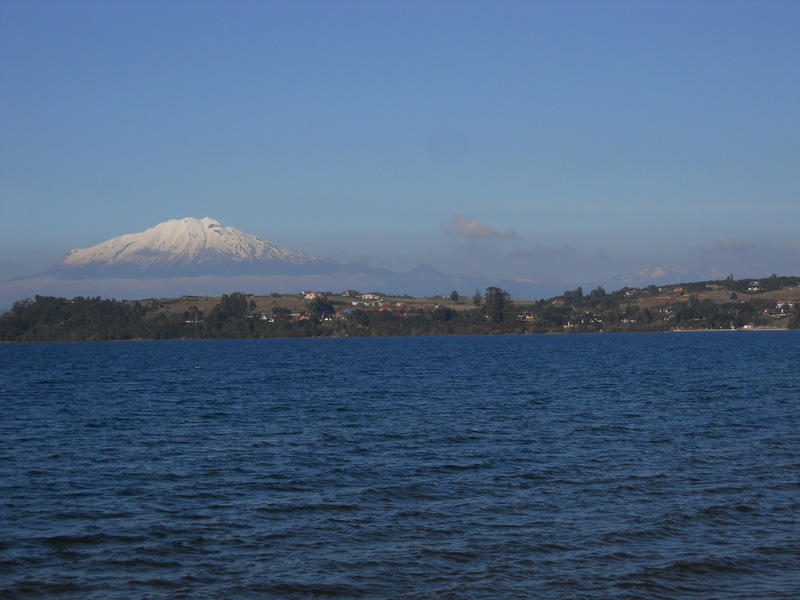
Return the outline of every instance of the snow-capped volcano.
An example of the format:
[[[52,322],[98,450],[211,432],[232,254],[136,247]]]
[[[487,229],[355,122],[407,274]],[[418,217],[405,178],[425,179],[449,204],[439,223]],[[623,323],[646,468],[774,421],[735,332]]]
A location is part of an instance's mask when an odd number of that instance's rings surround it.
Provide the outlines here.
[[[176,265],[196,263],[219,263],[229,261],[246,261],[277,260],[295,263],[306,263],[315,259],[303,253],[293,252],[261,238],[232,227],[224,227],[216,220],[209,218],[185,218],[165,222],[140,233],[125,234],[89,248],[72,250],[62,261],[61,265],[78,267],[101,263],[107,266],[133,264],[143,268],[154,265]]]
[[[232,227],[225,227],[212,218],[185,218],[165,222],[139,233],[126,234],[85,249],[77,249],[70,251],[55,269],[63,274],[83,275],[90,271],[110,275],[176,275],[178,271],[184,275],[257,273],[266,274],[284,273],[298,269],[306,272],[310,266],[321,267],[331,265],[330,261],[321,260],[299,252],[293,252],[266,240]]]

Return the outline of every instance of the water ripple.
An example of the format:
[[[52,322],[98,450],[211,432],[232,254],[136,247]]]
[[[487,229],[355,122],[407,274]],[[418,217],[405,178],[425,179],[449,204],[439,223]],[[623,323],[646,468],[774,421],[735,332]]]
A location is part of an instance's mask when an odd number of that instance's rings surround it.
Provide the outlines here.
[[[5,389],[0,415],[0,597],[86,599],[171,598],[514,599],[518,598],[795,599],[800,574],[800,458],[800,336],[790,332],[747,336],[654,334],[577,336],[343,339],[0,345],[0,388]]]

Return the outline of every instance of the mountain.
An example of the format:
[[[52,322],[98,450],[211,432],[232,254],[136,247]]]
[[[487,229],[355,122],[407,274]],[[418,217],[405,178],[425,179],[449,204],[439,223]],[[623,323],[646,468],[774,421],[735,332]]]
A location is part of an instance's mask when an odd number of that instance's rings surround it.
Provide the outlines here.
[[[453,289],[464,295],[493,284],[499,286],[518,298],[544,297],[559,291],[511,281],[489,281],[463,275],[443,273],[427,264],[403,273],[359,263],[341,263],[292,251],[233,227],[225,227],[212,218],[185,218],[165,222],[139,233],[132,233],[113,238],[89,248],[72,250],[56,265],[44,273],[0,282],[0,309],[19,299],[37,295],[74,296],[95,296],[130,299],[187,295],[216,295],[244,290],[250,293],[295,293],[305,289],[337,291],[355,289],[401,295],[427,296],[450,293]]]
[[[250,274],[264,275],[322,273],[336,270],[335,263],[292,251],[233,227],[225,227],[212,218],[186,218],[164,222],[141,233],[126,234],[85,249],[74,249],[48,273],[64,278],[109,277],[181,277],[205,275],[228,276]]]

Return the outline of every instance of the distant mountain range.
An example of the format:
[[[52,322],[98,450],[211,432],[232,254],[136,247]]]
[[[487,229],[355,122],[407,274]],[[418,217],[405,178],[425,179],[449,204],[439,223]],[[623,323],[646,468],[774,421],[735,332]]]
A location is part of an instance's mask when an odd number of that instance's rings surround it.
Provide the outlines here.
[[[35,280],[40,282],[37,293],[72,295],[99,295],[125,298],[188,294],[212,295],[240,290],[256,292],[277,291],[285,293],[307,289],[338,291],[349,289],[377,290],[388,293],[419,295],[447,294],[454,289],[467,293],[500,283],[482,281],[468,276],[443,273],[430,265],[422,265],[403,273],[359,263],[341,263],[284,248],[267,240],[232,227],[225,227],[213,218],[187,218],[165,221],[143,232],[122,235],[88,248],[72,250],[57,264],[45,272],[31,277],[17,278],[18,282]]]

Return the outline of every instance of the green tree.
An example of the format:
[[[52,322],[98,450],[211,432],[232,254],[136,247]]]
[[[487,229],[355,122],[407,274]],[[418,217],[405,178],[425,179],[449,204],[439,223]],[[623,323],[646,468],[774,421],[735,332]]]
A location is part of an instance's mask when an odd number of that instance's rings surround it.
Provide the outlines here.
[[[219,302],[212,310],[210,318],[211,322],[220,323],[229,320],[242,318],[246,317],[248,304],[245,294],[239,292],[235,292],[230,295],[223,294]]]
[[[275,320],[288,321],[291,319],[291,310],[285,307],[281,306],[276,306],[272,308],[272,314]]]
[[[449,307],[436,307],[431,314],[431,318],[435,321],[449,321],[453,319],[456,315],[456,311]]]
[[[509,318],[509,314],[513,308],[510,295],[509,293],[497,287],[487,287],[484,299],[484,311],[489,320],[496,323],[503,322]]]
[[[591,291],[589,295],[591,299],[600,299],[605,297],[606,293],[602,286],[598,286],[596,289]]]
[[[319,295],[309,302],[307,304],[307,313],[317,318],[334,314],[335,312],[333,305],[326,296]]]
[[[191,305],[184,314],[184,320],[188,322],[200,322],[203,318],[203,314],[201,310],[195,305]]]
[[[457,303],[459,299],[459,295],[457,291],[455,290],[453,290],[450,295],[450,299],[455,303]]]
[[[570,291],[568,290],[563,293],[563,297],[565,301],[575,305],[579,305],[583,299],[584,295],[581,285],[574,291]]]
[[[366,327],[370,325],[370,314],[363,310],[359,309],[355,309],[350,315],[350,319],[362,327]]]

